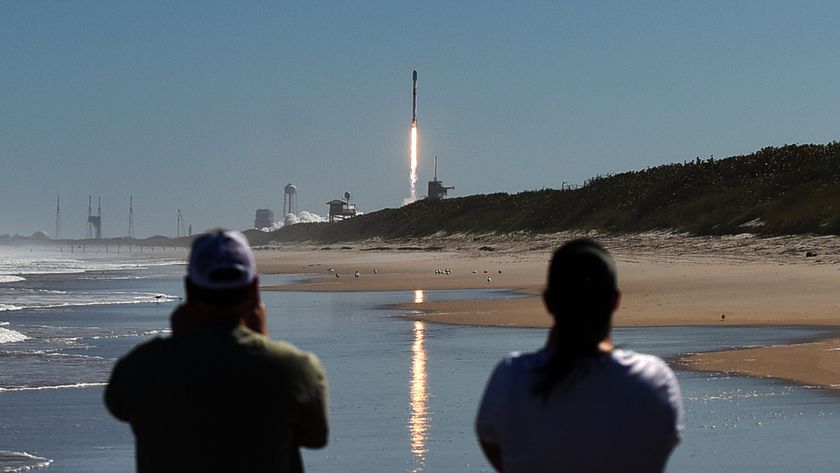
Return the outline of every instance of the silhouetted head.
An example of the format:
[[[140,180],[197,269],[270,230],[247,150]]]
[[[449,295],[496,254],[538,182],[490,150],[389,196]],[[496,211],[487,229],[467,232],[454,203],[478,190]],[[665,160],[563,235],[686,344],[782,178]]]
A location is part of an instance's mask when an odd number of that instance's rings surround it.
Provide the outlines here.
[[[216,230],[197,237],[192,244],[186,279],[187,299],[188,303],[202,305],[218,309],[234,309],[240,306],[254,305],[250,299],[257,290],[257,271],[253,254],[244,235],[234,231]]]
[[[618,302],[618,294],[615,264],[607,251],[595,241],[587,239],[576,239],[565,244],[555,251],[549,268],[548,283],[544,295],[545,304],[555,320],[555,326],[565,340],[572,340],[588,348],[604,339],[609,333],[611,322],[611,316]]]

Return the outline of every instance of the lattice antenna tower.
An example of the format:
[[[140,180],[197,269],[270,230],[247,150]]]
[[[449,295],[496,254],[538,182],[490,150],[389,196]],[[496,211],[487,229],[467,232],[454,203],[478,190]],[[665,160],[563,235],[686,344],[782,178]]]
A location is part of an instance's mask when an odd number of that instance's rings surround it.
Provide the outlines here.
[[[129,220],[128,227],[128,237],[130,238],[134,238],[134,225],[133,202],[133,196],[130,196]]]
[[[176,237],[186,236],[185,226],[186,226],[182,213],[179,208],[177,211],[177,224]]]
[[[55,239],[61,238],[60,237],[61,224],[60,203],[60,195],[57,195],[56,217],[55,230]]]
[[[86,234],[87,239],[91,239],[93,237],[93,233],[92,216],[93,218],[92,209],[92,197],[93,196],[89,195],[88,217],[87,220],[88,225],[87,226],[87,236]]]
[[[95,224],[96,234],[96,238],[98,239],[102,239],[101,222],[102,213],[101,208],[101,196],[98,196],[98,203],[97,218]]]

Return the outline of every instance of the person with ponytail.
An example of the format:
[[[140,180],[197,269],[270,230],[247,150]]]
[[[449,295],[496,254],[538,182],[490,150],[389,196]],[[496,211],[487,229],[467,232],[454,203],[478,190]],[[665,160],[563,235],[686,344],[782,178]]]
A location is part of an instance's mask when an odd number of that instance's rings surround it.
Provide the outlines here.
[[[634,472],[639,473],[664,471],[669,455],[680,439],[684,424],[682,400],[676,376],[660,358],[613,347],[611,335],[612,314],[618,307],[620,296],[614,262],[607,251],[592,239],[576,239],[565,244],[555,251],[549,268],[548,283],[543,295],[545,306],[554,319],[545,347],[533,353],[511,353],[498,364],[486,387],[476,420],[476,429],[480,444],[490,463],[500,472]]]

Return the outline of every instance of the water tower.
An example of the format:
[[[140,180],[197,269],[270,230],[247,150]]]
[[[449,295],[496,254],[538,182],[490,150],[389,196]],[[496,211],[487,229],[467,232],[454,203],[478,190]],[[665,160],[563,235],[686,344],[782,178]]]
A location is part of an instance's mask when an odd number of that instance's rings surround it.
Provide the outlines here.
[[[294,184],[290,183],[285,186],[284,191],[284,196],[283,215],[284,217],[289,214],[293,214],[297,216],[297,188]]]

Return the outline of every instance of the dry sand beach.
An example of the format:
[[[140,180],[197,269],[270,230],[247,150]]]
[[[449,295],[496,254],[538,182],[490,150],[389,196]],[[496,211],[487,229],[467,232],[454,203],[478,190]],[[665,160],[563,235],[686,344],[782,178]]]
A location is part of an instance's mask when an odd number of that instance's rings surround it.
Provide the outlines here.
[[[661,232],[618,236],[592,234],[612,252],[618,264],[622,301],[614,321],[618,327],[698,325],[748,326],[753,325],[807,325],[840,326],[840,237],[795,236],[760,238],[748,234],[722,237],[697,237]],[[580,235],[560,234],[537,236],[443,237],[389,244],[370,242],[317,246],[290,246],[266,248],[256,252],[262,273],[308,273],[313,277],[297,284],[269,288],[273,290],[336,291],[425,290],[482,288],[508,289],[529,296],[504,300],[438,302],[403,305],[405,310],[422,311],[422,315],[408,315],[439,323],[525,327],[548,327],[551,322],[539,298],[552,249],[565,240]],[[775,377],[806,384],[840,388],[840,338],[809,343],[690,355],[679,361],[696,369]]]

